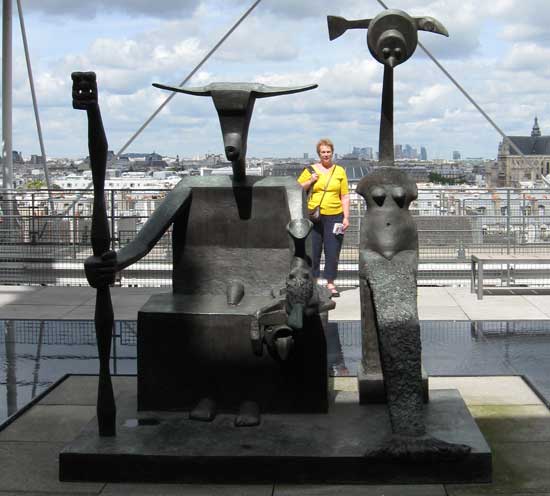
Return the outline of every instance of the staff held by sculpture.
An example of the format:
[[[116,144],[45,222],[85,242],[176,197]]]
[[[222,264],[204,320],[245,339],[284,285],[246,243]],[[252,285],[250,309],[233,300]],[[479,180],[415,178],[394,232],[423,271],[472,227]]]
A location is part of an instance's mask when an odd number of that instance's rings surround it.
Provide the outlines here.
[[[108,264],[113,260],[114,252],[110,252],[111,239],[104,195],[104,185],[106,169],[108,145],[103,126],[98,100],[96,76],[94,72],[73,72],[72,76],[73,86],[72,94],[73,100],[73,108],[80,110],[86,110],[88,121],[88,138],[90,162],[92,171],[94,194],[91,234],[91,243],[94,256],[102,259]],[[97,288],[95,312],[95,324],[100,366],[98,390],[97,413],[99,432],[100,436],[114,436],[116,432],[116,409],[109,367],[113,325],[114,321],[113,310],[109,286],[113,279],[111,271],[104,277],[100,277],[97,285],[93,286]]]

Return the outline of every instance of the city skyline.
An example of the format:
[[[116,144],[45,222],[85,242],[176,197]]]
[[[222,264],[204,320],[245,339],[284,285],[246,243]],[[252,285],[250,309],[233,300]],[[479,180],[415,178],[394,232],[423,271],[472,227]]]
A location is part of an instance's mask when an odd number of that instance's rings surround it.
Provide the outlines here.
[[[92,5],[66,0],[51,2],[29,0],[23,3],[46,147],[47,156],[76,158],[87,155],[85,119],[71,108],[70,71],[93,70],[98,74],[101,107],[111,150],[117,151],[168,95],[150,86],[153,81],[177,85],[251,4],[248,0],[195,0],[184,1],[160,0],[152,4],[137,0],[98,1]],[[383,66],[374,61],[366,49],[365,32],[352,31],[332,42],[327,41],[326,13],[352,18],[374,17],[381,9],[377,2],[353,0],[339,2],[307,0],[300,2],[264,0],[188,84],[192,86],[215,81],[249,80],[278,85],[319,83],[317,91],[257,102],[250,130],[249,156],[298,157],[306,153],[315,158],[315,143],[320,136],[332,138],[340,155],[350,153],[353,147],[377,147]],[[549,96],[545,81],[549,71],[543,61],[550,51],[545,45],[550,37],[546,26],[550,18],[542,0],[531,0],[526,6],[517,0],[496,0],[487,6],[471,1],[444,0],[436,1],[396,0],[389,6],[405,10],[414,15],[432,15],[449,29],[450,39],[420,33],[420,39],[508,135],[529,135],[536,114],[543,134],[550,127]],[[455,149],[464,157],[496,158],[500,136],[418,48],[411,60],[396,69],[395,106],[395,142],[427,147],[430,159],[450,159]],[[209,100],[178,94],[127,151],[155,150],[167,155],[192,156],[223,151],[217,115]],[[14,148],[29,156],[39,152],[18,23],[14,20]]]

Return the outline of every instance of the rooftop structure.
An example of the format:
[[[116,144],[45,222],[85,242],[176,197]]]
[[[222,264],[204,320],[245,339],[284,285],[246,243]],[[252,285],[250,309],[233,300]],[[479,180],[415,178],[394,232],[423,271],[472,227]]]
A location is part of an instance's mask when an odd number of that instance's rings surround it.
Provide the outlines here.
[[[498,160],[492,170],[490,181],[490,185],[494,187],[518,187],[523,182],[533,182],[540,181],[542,177],[550,174],[550,135],[542,135],[537,116],[535,118],[530,136],[507,136],[525,157],[527,157],[527,161],[522,157],[518,153],[510,144],[504,141],[500,143],[498,153]]]

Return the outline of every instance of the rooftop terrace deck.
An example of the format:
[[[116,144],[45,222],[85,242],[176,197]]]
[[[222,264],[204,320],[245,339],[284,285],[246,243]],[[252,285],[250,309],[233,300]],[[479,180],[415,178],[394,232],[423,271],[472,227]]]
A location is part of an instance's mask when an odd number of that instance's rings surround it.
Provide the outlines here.
[[[358,486],[290,486],[278,484],[236,486],[58,483],[58,451],[95,416],[96,376],[71,376],[42,397],[0,433],[0,494],[21,495],[55,494],[134,495],[277,495],[370,495],[475,496],[483,494],[532,495],[550,495],[550,412],[548,408],[550,393],[549,348],[550,296],[522,295],[487,296],[481,302],[465,288],[437,288],[421,287],[419,291],[419,312],[421,321],[430,321],[423,335],[428,337],[424,346],[431,389],[458,388],[471,412],[493,450],[494,482],[488,485]],[[88,288],[67,288],[0,286],[0,319],[92,319],[95,291]],[[137,310],[151,294],[167,291],[160,289],[113,288],[116,319],[135,319]],[[359,317],[359,295],[357,290],[345,290],[330,315],[331,321],[357,321]],[[518,329],[530,328],[529,321],[537,332],[524,336],[512,330],[509,335],[500,331],[491,333],[494,320],[523,321]],[[356,390],[356,378],[336,377],[331,380],[335,391]],[[135,377],[114,377],[117,393],[135,389]],[[478,337],[470,339],[470,332],[481,331]],[[524,346],[526,340],[530,342],[528,350]]]
[[[470,293],[469,288],[431,287],[418,287],[419,320],[440,320],[444,321],[461,320],[550,320],[550,295],[524,295],[516,294],[490,295],[482,300],[477,300],[476,295]],[[87,287],[1,286],[0,287],[0,319],[55,320],[93,319],[95,300],[95,290]],[[122,288],[116,287],[111,289],[116,320],[135,320],[139,309],[152,294],[169,292],[169,288]],[[359,290],[356,288],[343,290],[334,310],[329,313],[329,320],[360,320]]]

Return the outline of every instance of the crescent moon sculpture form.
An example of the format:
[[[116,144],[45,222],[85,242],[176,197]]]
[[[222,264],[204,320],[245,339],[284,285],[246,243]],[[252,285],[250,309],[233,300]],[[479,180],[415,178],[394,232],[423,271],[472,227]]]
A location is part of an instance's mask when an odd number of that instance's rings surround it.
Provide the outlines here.
[[[372,56],[384,66],[379,146],[380,168],[364,177],[358,184],[357,191],[367,202],[367,215],[361,226],[359,265],[362,325],[362,360],[358,376],[361,403],[373,402],[368,396],[372,391],[373,377],[382,375],[392,429],[392,437],[380,448],[367,452],[366,456],[408,460],[461,458],[472,450],[468,445],[446,443],[427,434],[424,416],[421,362],[421,347],[417,305],[418,234],[415,223],[408,209],[411,202],[417,198],[417,187],[413,180],[394,166],[393,127],[393,72],[395,67],[409,59],[415,51],[418,41],[418,29],[448,36],[447,29],[438,21],[430,17],[412,17],[400,10],[386,10],[372,19],[350,21],[340,17],[328,16],[329,37],[332,41],[349,29],[368,29],[367,44]]]

